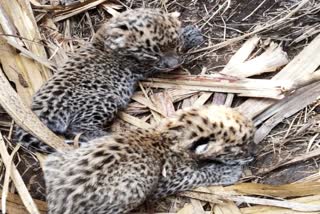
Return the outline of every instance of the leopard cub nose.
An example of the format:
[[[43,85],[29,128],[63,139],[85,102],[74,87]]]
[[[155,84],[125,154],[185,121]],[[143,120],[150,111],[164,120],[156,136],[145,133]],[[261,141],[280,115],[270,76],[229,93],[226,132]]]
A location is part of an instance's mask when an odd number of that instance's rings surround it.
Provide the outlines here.
[[[165,55],[162,58],[162,66],[165,68],[170,69],[174,69],[178,67],[182,64],[182,60],[177,54],[173,53],[169,53]]]

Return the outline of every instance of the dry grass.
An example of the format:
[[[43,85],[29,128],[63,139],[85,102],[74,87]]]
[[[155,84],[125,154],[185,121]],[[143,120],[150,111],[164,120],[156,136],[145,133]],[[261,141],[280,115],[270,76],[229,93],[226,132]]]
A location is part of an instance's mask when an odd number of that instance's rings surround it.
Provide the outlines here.
[[[43,159],[11,145],[10,138],[12,131],[12,118],[20,125],[56,148],[62,148],[61,140],[43,127],[26,106],[30,104],[31,96],[50,76],[56,65],[61,65],[78,46],[89,41],[100,24],[121,11],[133,7],[160,7],[168,11],[178,10],[182,13],[181,18],[185,24],[196,24],[202,31],[206,39],[206,43],[189,52],[186,63],[176,74],[160,75],[142,82],[125,112],[121,112],[112,127],[113,132],[133,127],[147,128],[162,119],[171,115],[178,109],[190,106],[198,106],[211,103],[222,104],[235,107],[255,120],[258,130],[255,138],[259,148],[259,155],[256,161],[246,169],[241,183],[227,187],[216,187],[200,188],[158,201],[152,204],[153,210],[143,207],[135,212],[176,213],[182,214],[197,213],[240,213],[244,214],[263,213],[304,213],[313,211],[320,213],[320,175],[318,166],[320,153],[320,103],[317,99],[320,93],[319,83],[311,83],[319,80],[319,71],[315,72],[320,66],[320,45],[319,24],[320,2],[307,0],[277,1],[268,0],[248,1],[193,1],[180,0],[166,1],[145,0],[114,2],[103,0],[89,0],[82,3],[63,6],[57,1],[48,1],[32,0],[28,1],[8,0],[1,0],[0,11],[0,63],[0,104],[6,111],[0,109],[0,139],[2,194],[1,211],[11,213],[45,213],[46,207],[44,200],[45,193],[40,163]],[[15,85],[16,93],[11,86],[10,82]]]

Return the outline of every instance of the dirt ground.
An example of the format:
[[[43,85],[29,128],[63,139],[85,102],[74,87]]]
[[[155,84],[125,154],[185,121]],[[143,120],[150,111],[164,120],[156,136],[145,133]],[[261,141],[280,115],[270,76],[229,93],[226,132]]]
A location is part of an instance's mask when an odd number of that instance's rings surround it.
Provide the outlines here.
[[[265,23],[277,17],[281,12],[285,12],[299,1],[295,0],[280,1],[276,0],[233,0],[225,12],[221,11],[211,18],[212,14],[229,1],[215,0],[176,0],[172,1],[128,0],[122,2],[125,6],[134,8],[141,7],[161,7],[171,11],[179,11],[184,25],[195,25],[200,28],[205,38],[205,42],[198,49],[212,45],[228,39],[236,37],[248,32],[261,23]],[[305,152],[309,149],[308,145],[311,139],[315,136],[313,147],[320,147],[320,139],[318,135],[320,131],[319,124],[320,101],[302,110],[298,113],[286,119],[274,129],[264,141],[258,145],[259,154],[257,160],[248,167],[245,180],[249,180],[260,183],[279,184],[295,182],[319,171],[319,158],[283,167],[275,168],[279,162]],[[318,10],[308,14],[297,14],[295,19],[276,29],[271,29],[260,34],[262,38],[266,40],[270,39],[281,44],[291,59],[314,37],[309,37],[299,42],[294,42],[303,32],[304,27],[312,25],[320,21],[320,14]],[[183,66],[185,70],[196,75],[205,69],[209,73],[219,72],[241,45],[241,41],[215,51],[198,52],[190,55]],[[45,191],[41,168],[33,155],[20,150],[16,160],[19,169],[30,190],[32,196],[37,199],[45,200]],[[84,20],[86,15],[80,14],[70,19],[72,28],[70,37],[74,40],[74,44],[78,44],[78,40],[89,41],[92,35],[89,27]],[[186,199],[176,197],[171,197],[158,202],[153,209],[160,211],[176,210]],[[94,9],[89,11],[92,22],[95,28],[111,16],[99,10]],[[11,123],[10,119],[4,112],[0,110],[0,130],[8,132]],[[63,32],[65,22],[60,22],[59,29]],[[234,102],[235,106],[244,100],[239,98]],[[301,127],[308,127],[301,131]],[[263,43],[259,46],[263,49]]]

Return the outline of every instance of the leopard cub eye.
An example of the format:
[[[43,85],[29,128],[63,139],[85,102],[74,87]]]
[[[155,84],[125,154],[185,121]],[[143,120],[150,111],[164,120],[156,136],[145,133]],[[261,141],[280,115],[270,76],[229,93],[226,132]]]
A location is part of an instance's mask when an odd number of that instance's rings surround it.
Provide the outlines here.
[[[191,148],[190,146],[189,150],[197,153],[201,151],[204,151],[207,147],[210,141],[210,138],[208,137],[202,137],[192,143]]]
[[[207,149],[209,144],[202,144],[204,145],[200,145],[195,149],[195,153],[197,154],[200,154],[204,153]]]

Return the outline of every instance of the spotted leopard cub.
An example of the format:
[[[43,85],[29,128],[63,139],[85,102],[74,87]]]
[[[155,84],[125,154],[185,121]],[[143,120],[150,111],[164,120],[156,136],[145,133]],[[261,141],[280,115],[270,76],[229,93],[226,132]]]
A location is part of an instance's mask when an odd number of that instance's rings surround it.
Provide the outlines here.
[[[157,9],[147,9],[143,8],[125,12],[107,22],[97,31],[92,43],[79,49],[53,77],[34,94],[31,110],[55,133],[63,136],[67,139],[73,139],[76,135],[81,134],[80,142],[86,142],[92,139],[106,135],[105,127],[110,124],[118,110],[126,107],[134,91],[135,86],[138,81],[156,72],[167,72],[176,68],[181,64],[181,60],[177,53],[180,43],[180,22],[177,17],[178,13],[165,13]],[[54,152],[52,148],[46,145],[23,130],[18,128],[16,132],[16,141],[20,142],[27,148],[49,153]]]
[[[107,136],[93,140],[88,146],[64,153],[57,153],[50,155],[44,167],[49,213],[66,214],[94,213],[99,214],[118,214],[126,213],[142,204],[146,200],[155,199],[200,186],[217,185],[227,185],[232,184],[238,180],[242,172],[242,166],[251,159],[252,153],[251,141],[254,129],[251,121],[234,110],[228,108],[215,106],[208,106],[180,111],[174,118],[164,120],[160,125],[148,130],[137,129],[118,135]],[[200,154],[204,157],[196,158]]]

